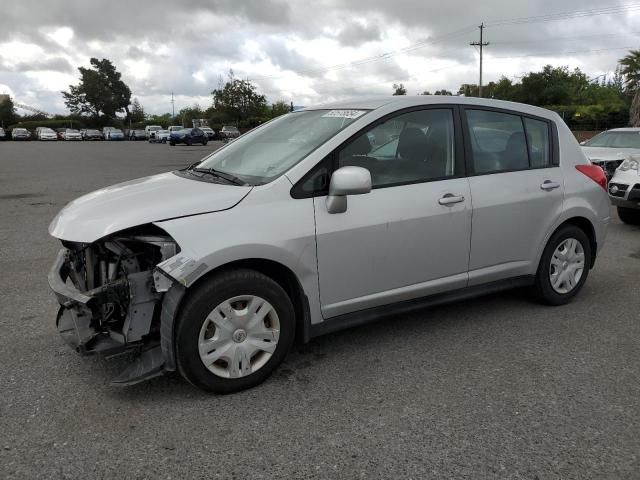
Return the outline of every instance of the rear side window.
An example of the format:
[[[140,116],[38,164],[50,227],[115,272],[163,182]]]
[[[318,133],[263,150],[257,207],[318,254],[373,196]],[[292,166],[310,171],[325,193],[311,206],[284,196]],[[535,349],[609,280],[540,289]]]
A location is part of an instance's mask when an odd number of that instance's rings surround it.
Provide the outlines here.
[[[550,147],[549,126],[546,122],[529,118],[524,118],[524,121],[529,150],[530,163],[532,168],[538,168],[550,166],[551,162],[550,157]]]
[[[522,117],[516,114],[479,110],[466,110],[466,114],[473,154],[473,169],[475,173],[495,173],[547,167],[551,165],[550,132],[549,123],[545,121]]]

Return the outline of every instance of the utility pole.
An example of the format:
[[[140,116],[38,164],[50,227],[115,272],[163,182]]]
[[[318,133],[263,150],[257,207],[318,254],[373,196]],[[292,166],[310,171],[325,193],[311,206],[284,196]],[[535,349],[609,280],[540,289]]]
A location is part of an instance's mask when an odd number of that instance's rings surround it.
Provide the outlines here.
[[[171,92],[171,96],[172,110],[172,124],[175,119],[175,115],[174,98],[174,94],[175,93]]]
[[[479,67],[479,97],[482,97],[483,67],[483,47],[489,45],[489,42],[483,42],[483,31],[485,27],[483,23],[478,27],[480,30],[480,42],[471,42],[470,45],[473,46],[479,46],[479,54],[480,58]]]

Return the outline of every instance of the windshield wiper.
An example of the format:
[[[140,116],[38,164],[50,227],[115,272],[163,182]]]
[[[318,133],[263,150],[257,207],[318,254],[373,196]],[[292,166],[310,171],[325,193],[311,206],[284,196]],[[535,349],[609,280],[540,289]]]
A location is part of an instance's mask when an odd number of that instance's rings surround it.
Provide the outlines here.
[[[221,178],[233,184],[241,186],[247,186],[248,183],[233,175],[228,173],[219,171],[212,168],[193,168],[189,170],[201,173],[208,174]]]

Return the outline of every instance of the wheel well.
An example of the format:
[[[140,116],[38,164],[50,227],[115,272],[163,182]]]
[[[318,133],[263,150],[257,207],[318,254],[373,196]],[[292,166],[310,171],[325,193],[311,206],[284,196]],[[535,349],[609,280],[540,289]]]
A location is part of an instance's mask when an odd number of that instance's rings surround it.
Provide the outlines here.
[[[303,343],[307,341],[309,337],[308,328],[310,321],[310,315],[308,301],[302,287],[295,274],[287,267],[277,262],[270,260],[255,258],[257,259],[245,259],[232,262],[222,265],[212,270],[197,280],[194,284],[190,285],[188,290],[192,289],[211,276],[226,270],[241,268],[251,269],[260,272],[273,280],[283,288],[289,297],[293,305],[296,319],[296,343]]]
[[[579,228],[584,231],[588,238],[590,243],[592,255],[590,269],[594,266],[596,258],[597,252],[597,245],[595,233],[595,230],[592,224],[587,218],[581,217],[572,217],[564,222],[558,228],[568,224],[573,225]]]

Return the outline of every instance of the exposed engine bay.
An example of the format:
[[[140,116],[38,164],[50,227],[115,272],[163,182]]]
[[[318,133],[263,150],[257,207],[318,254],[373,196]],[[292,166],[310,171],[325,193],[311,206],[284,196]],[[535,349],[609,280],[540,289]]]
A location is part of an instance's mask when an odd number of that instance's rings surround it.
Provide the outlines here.
[[[112,356],[136,350],[143,356],[145,352],[155,351],[153,361],[154,365],[162,360],[160,322],[162,300],[172,283],[155,268],[158,264],[176,255],[179,251],[177,244],[167,233],[153,225],[145,225],[113,234],[91,244],[63,241],[64,249],[60,251],[58,258],[49,276],[49,280],[61,306],[57,319],[57,327],[64,340],[81,355],[97,353],[107,356]]]

